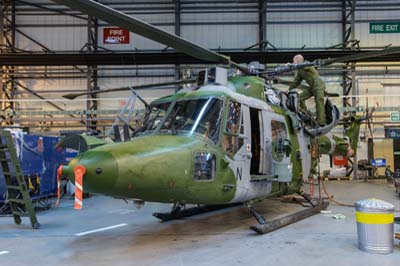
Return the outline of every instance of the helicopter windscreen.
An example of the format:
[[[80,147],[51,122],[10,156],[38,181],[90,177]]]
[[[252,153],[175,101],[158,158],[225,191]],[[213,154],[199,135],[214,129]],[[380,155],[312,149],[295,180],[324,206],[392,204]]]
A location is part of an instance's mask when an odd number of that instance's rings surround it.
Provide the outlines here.
[[[201,135],[216,143],[218,142],[222,113],[222,109],[223,103],[221,99],[212,98],[205,99],[197,99],[181,101],[176,102],[161,128],[160,132],[166,132],[174,134],[194,134]]]
[[[167,103],[163,103],[150,106],[150,111],[146,114],[141,132],[150,133],[154,131],[158,126],[165,116],[166,113],[171,103],[172,102],[165,102]]]

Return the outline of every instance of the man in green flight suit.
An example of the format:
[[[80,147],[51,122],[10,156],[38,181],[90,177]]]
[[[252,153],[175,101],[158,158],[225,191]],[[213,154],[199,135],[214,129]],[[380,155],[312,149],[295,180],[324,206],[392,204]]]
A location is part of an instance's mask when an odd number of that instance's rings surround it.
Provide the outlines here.
[[[325,106],[324,102],[325,90],[325,84],[319,75],[315,67],[312,66],[299,69],[292,84],[290,85],[289,90],[297,88],[301,83],[304,79],[309,86],[309,88],[302,89],[302,93],[299,94],[300,106],[306,110],[305,100],[306,100],[314,96],[316,107],[317,121],[320,127],[321,126],[325,125]],[[304,63],[304,58],[301,54],[294,56],[293,60],[293,64]]]

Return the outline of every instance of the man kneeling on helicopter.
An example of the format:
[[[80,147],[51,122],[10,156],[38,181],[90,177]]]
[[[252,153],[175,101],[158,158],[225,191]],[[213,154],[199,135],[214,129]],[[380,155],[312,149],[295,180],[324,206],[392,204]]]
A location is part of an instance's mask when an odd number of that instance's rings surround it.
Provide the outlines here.
[[[325,110],[324,97],[326,93],[325,84],[319,75],[315,67],[313,65],[308,67],[300,68],[297,72],[294,80],[288,89],[291,90],[297,88],[301,83],[304,79],[309,86],[309,88],[302,89],[302,93],[299,94],[300,106],[303,110],[308,110],[304,101],[314,96],[316,107],[317,121],[319,126],[325,126]],[[293,64],[297,64],[304,63],[304,57],[300,54],[293,57]]]

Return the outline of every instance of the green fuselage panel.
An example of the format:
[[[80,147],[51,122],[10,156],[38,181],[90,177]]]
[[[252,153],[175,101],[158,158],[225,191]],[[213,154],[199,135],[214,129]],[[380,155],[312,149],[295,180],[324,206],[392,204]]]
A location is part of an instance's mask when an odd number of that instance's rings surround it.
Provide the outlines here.
[[[74,180],[72,169],[79,164],[84,165],[87,171],[84,177],[84,191],[108,195],[119,198],[135,198],[147,201],[162,202],[172,202],[206,204],[220,204],[230,202],[234,197],[235,189],[228,190],[224,189],[224,184],[236,184],[234,174],[224,161],[224,156],[220,150],[204,140],[193,136],[157,135],[151,135],[135,138],[128,142],[108,145],[87,151],[77,158],[71,161],[64,173],[68,172],[68,179]],[[213,153],[216,159],[216,174],[212,180],[194,180],[194,160],[195,152],[205,151]]]

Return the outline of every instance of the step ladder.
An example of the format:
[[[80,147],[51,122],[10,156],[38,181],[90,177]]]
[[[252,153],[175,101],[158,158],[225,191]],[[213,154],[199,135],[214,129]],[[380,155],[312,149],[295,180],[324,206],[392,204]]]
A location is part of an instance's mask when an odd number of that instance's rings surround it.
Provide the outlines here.
[[[37,219],[29,192],[23,174],[15,148],[12,136],[10,132],[2,129],[0,129],[0,163],[7,188],[8,200],[11,209],[15,224],[21,224],[21,217],[29,217],[33,228],[39,230],[40,224]]]
[[[118,114],[111,127],[107,132],[106,130],[106,135],[109,136],[114,135],[115,142],[121,142],[121,141],[125,142],[131,140],[130,125],[131,121],[135,111],[135,106],[138,96],[135,91],[131,90],[132,93],[128,99],[125,104],[121,109],[119,114]],[[121,137],[121,133],[123,134],[123,138]]]

